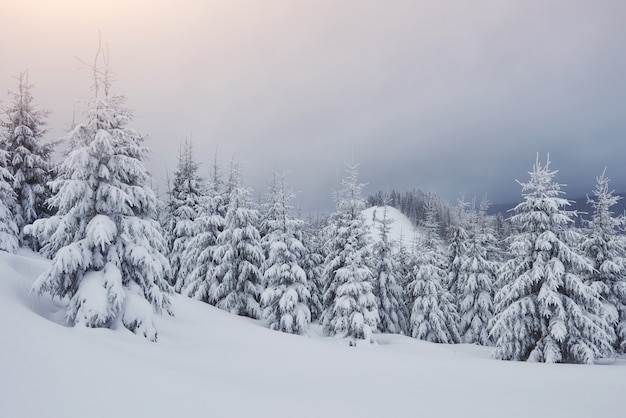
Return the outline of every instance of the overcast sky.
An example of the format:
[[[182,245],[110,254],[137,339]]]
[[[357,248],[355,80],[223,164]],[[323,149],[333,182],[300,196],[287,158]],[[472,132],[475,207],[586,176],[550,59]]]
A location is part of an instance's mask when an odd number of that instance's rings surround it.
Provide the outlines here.
[[[3,5],[0,32],[0,99],[7,104],[6,90],[15,88],[14,76],[28,68],[37,104],[54,112],[49,119],[50,139],[61,136],[72,120],[75,100],[89,96],[89,73],[75,57],[91,63],[97,48],[99,30],[110,51],[111,67],[118,77],[113,91],[125,95],[135,112],[135,128],[148,134],[153,157],[147,164],[159,184],[175,170],[179,143],[191,137],[204,173],[209,170],[216,148],[225,168],[233,157],[243,162],[247,183],[262,194],[273,169],[289,172],[288,180],[306,211],[332,210],[331,192],[351,155],[360,165],[361,181],[368,183],[366,193],[388,188],[433,190],[453,202],[462,191],[469,196],[486,194],[494,204],[519,200],[521,190],[515,179],[526,180],[538,151],[543,159],[548,151],[568,198],[588,194],[606,165],[613,189],[626,192],[626,2],[622,0],[555,1],[457,0],[420,1],[320,0],[175,0],[20,0]]]

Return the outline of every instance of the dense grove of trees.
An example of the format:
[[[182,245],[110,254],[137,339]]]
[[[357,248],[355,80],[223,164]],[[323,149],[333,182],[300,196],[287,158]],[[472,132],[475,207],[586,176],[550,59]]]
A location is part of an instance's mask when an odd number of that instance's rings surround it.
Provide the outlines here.
[[[397,333],[436,343],[469,343],[494,346],[493,358],[526,361],[588,363],[626,350],[626,248],[624,216],[613,212],[621,197],[610,191],[606,174],[600,175],[589,202],[594,210],[580,228],[549,161],[536,160],[528,181],[522,183],[522,201],[508,218],[488,215],[488,203],[460,200],[454,207],[435,194],[420,191],[379,193],[365,198],[356,163],[347,164],[344,178],[335,194],[336,209],[327,217],[305,222],[293,214],[292,197],[285,175],[275,173],[260,204],[255,203],[241,173],[242,167],[234,160],[226,174],[215,157],[210,178],[201,178],[191,143],[186,142],[180,147],[179,163],[166,196],[159,200],[152,189],[144,163],[148,152],[143,135],[132,129],[132,114],[125,106],[124,96],[113,95],[107,62],[94,68],[93,98],[86,104],[84,119],[73,126],[64,139],[70,148],[57,165],[51,159],[56,141],[44,142],[46,112],[36,108],[27,76],[21,74],[10,104],[3,109],[0,143],[0,250],[16,253],[21,246],[30,248],[52,259],[49,269],[34,282],[33,291],[63,298],[68,323],[94,327],[123,326],[154,341],[159,337],[152,314],[171,313],[170,299],[174,291],[236,314],[264,320],[272,330],[303,335],[312,324],[318,324],[327,335],[345,339],[352,345],[375,341],[376,333]],[[415,225],[411,246],[391,234],[390,206],[400,209]],[[364,208],[377,205],[373,219],[365,219]]]

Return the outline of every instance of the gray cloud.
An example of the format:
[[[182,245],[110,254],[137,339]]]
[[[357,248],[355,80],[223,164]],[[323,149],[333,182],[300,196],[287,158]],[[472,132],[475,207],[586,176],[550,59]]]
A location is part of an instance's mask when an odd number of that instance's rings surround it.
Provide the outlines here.
[[[623,53],[625,5],[622,1],[475,1],[447,0],[436,2],[319,1],[315,2],[181,1],[175,3],[148,1],[66,2],[69,10],[40,10],[38,18],[15,4],[0,49],[7,52],[0,74],[0,87],[13,88],[11,76],[29,67],[38,103],[54,111],[50,135],[59,135],[72,118],[71,100],[88,95],[89,77],[73,56],[89,61],[95,51],[98,28],[109,45],[113,69],[119,74],[116,90],[126,95],[136,112],[136,127],[149,134],[154,159],[148,164],[157,179],[165,179],[164,166],[173,172],[179,142],[192,135],[199,159],[207,169],[217,148],[224,167],[233,156],[244,161],[247,181],[261,194],[273,168],[290,171],[289,182],[299,193],[302,206],[315,211],[332,209],[331,191],[351,154],[361,165],[361,174],[369,192],[384,188],[433,190],[452,200],[461,192],[482,196],[485,192],[494,203],[520,199],[520,189],[514,179],[526,180],[537,151],[544,157],[548,152],[570,197],[582,195],[592,190],[595,178],[606,165],[615,190],[626,190],[626,177],[624,173],[626,125],[626,58]],[[20,45],[8,39],[25,39]]]

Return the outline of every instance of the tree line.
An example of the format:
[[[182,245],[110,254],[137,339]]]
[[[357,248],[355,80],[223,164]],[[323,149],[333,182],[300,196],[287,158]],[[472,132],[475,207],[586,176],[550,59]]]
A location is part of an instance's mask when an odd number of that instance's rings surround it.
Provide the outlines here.
[[[507,220],[487,215],[488,202],[459,202],[453,207],[431,192],[381,193],[365,198],[355,162],[348,163],[340,187],[334,193],[336,208],[328,217],[305,222],[294,215],[293,196],[284,174],[274,173],[261,204],[255,203],[242,179],[242,166],[233,160],[225,171],[215,157],[209,179],[200,177],[191,142],[182,143],[176,171],[166,198],[159,199],[149,185],[151,180],[144,164],[148,153],[145,136],[131,128],[132,116],[122,96],[113,94],[108,66],[94,67],[93,96],[86,104],[82,122],[76,123],[62,140],[70,145],[60,164],[52,164],[51,155],[57,142],[43,143],[47,112],[36,108],[26,74],[20,76],[10,105],[3,110],[0,164],[0,249],[14,253],[21,247],[30,248],[51,259],[50,267],[33,284],[34,292],[60,298],[65,302],[67,323],[92,327],[124,327],[155,342],[159,337],[153,314],[172,314],[171,297],[174,292],[197,299],[234,314],[265,320],[272,330],[304,335],[311,323],[320,323],[327,335],[345,338],[351,346],[373,341],[376,333],[398,333],[437,343],[471,343],[492,346],[494,359],[586,363],[624,351],[626,344],[626,242],[623,237],[624,217],[615,215],[611,209],[621,198],[609,190],[606,174],[599,176],[590,201],[595,213],[582,229],[575,226],[576,213],[571,210],[548,158],[544,164],[537,158],[527,182],[521,182],[522,200]],[[416,225],[410,246],[390,235],[389,206],[399,207]],[[370,227],[363,213],[368,204],[377,206]]]

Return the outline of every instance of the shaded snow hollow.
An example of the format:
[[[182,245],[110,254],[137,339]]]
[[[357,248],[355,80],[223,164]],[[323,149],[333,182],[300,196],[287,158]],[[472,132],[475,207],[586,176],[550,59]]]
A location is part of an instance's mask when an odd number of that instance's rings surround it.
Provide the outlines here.
[[[235,316],[203,303],[177,295],[172,298],[176,317],[157,317],[159,342],[151,343],[125,329],[93,329],[64,326],[62,302],[28,293],[33,282],[49,263],[31,252],[13,256],[0,251],[0,417],[92,417],[435,417],[622,417],[624,413],[623,395],[626,391],[626,360],[620,359],[593,366],[538,364],[489,360],[490,349],[471,345],[438,345],[396,335],[382,334],[374,336],[378,344],[349,347],[346,341],[322,336],[320,328],[314,325],[306,336],[295,336],[269,330],[264,322]]]

